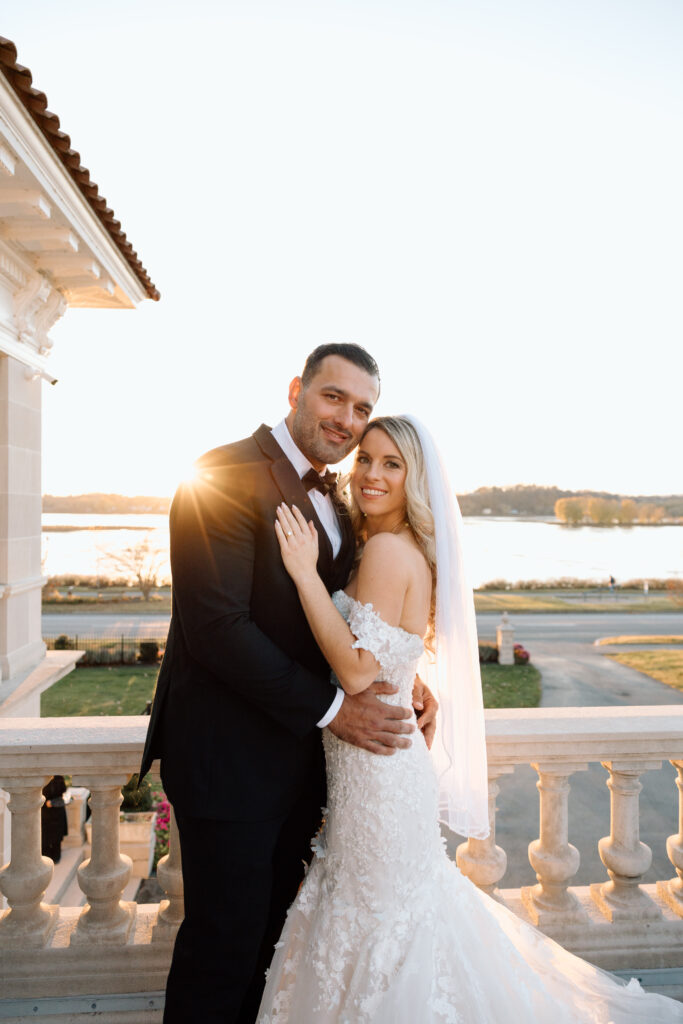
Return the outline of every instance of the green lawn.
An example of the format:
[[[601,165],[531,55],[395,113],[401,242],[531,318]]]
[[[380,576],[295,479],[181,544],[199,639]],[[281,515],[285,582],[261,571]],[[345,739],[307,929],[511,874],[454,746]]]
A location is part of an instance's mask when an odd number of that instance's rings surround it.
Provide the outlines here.
[[[46,717],[105,715],[137,715],[143,713],[146,702],[152,698],[158,669],[150,666],[94,666],[74,670],[41,695],[41,716]],[[490,664],[481,666],[485,707],[495,708],[516,707],[536,707],[540,698],[540,672],[533,666],[504,666]]]
[[[651,651],[637,651],[609,654],[607,656],[622,664],[637,670],[673,688],[683,691],[683,651],[662,649]]]
[[[592,613],[623,612],[629,613],[680,612],[680,607],[666,594],[652,594],[646,599],[634,598],[606,597],[598,599],[577,599],[576,594],[570,599],[556,593],[549,593],[541,590],[534,592],[525,590],[511,591],[479,591],[474,594],[475,608],[477,612],[500,612],[507,611],[511,613],[550,612]]]
[[[541,673],[531,664],[523,665],[503,666],[494,663],[481,665],[484,706],[490,708],[536,707],[540,701],[541,691]]]
[[[679,635],[622,635],[620,636],[606,637],[597,641],[597,645],[624,645],[665,644],[683,644],[683,636]]]
[[[107,715],[138,715],[144,713],[146,702],[152,698],[158,671],[156,666],[101,666],[78,668],[52,686],[41,695],[41,717]]]

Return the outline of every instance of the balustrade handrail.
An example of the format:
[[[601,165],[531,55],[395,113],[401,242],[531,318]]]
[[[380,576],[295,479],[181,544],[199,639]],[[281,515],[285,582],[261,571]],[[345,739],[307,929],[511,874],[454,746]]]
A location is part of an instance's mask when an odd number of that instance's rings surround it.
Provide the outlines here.
[[[606,761],[617,757],[636,760],[645,758],[683,759],[683,705],[665,706],[598,707],[576,708],[493,709],[485,711],[487,748],[490,761],[512,764],[533,762],[539,758],[561,761]],[[0,718],[0,775],[38,768],[61,774],[130,762],[134,771],[145,740],[149,718],[145,716],[94,716],[62,718]]]
[[[488,764],[511,764],[532,763],[541,759],[546,762],[586,762],[620,760],[649,760],[661,758],[675,760],[683,757],[683,705],[660,706],[576,707],[521,709],[494,709],[485,711]]]
[[[113,767],[134,772],[138,767],[149,721],[148,716],[92,716],[88,717],[0,719],[0,778],[19,777],[39,771],[46,771],[50,774],[77,774],[85,770],[89,771],[106,770]]]

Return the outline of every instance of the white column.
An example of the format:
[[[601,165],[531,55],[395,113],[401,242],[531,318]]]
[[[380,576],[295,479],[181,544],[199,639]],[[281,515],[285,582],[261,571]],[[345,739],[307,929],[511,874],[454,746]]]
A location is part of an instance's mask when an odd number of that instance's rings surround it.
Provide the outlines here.
[[[37,664],[43,658],[45,650],[41,630],[41,596],[42,586],[41,551],[41,379],[31,379],[25,365],[8,355],[0,352],[0,591],[0,677],[6,679]]]
[[[639,794],[642,788],[639,778],[644,771],[661,768],[661,762],[601,762],[610,774],[607,784],[611,794],[611,836],[601,838],[598,845],[601,857],[611,881],[591,885],[591,895],[599,909],[610,922],[660,919],[661,911],[640,886],[642,878],[651,865],[652,855],[650,848],[639,839]]]
[[[657,892],[675,913],[683,918],[683,761],[671,761],[672,765],[676,768],[677,772],[676,784],[679,792],[679,812],[678,833],[668,837],[666,842],[667,854],[676,871],[676,877],[667,881],[657,881]]]
[[[169,853],[160,859],[157,866],[157,876],[160,884],[169,897],[160,903],[157,921],[153,930],[152,942],[172,942],[184,917],[184,895],[179,834],[173,809],[171,807],[169,841]]]
[[[507,865],[507,857],[504,850],[495,843],[496,799],[499,793],[498,778],[505,774],[511,774],[514,770],[513,766],[489,766],[488,774],[489,792],[489,812],[490,834],[488,838],[482,840],[469,837],[465,843],[459,845],[456,851],[456,863],[461,872],[479,887],[490,895],[494,895],[498,883],[504,875]]]
[[[57,922],[58,907],[42,904],[42,898],[51,880],[54,868],[52,860],[41,855],[41,819],[40,810],[44,801],[42,790],[51,776],[37,776],[0,780],[10,796],[9,809],[12,815],[11,836],[11,860],[0,872],[0,889],[7,899],[9,908],[0,919],[0,948],[5,949],[17,947],[42,947],[48,942]]]
[[[579,851],[568,842],[568,797],[570,789],[569,778],[574,771],[585,770],[587,766],[578,764],[552,765],[533,763],[533,767],[539,775],[537,786],[540,796],[539,816],[540,820],[539,838],[529,844],[529,860],[536,873],[538,884],[531,887],[523,887],[521,893],[523,901],[534,923],[538,926],[587,921],[587,916],[574,895],[568,892],[569,882],[578,870],[580,861]]]
[[[121,787],[128,781],[128,774],[114,773],[107,775],[79,776],[78,781],[91,791],[90,803],[92,814],[92,856],[78,867],[78,883],[88,899],[71,938],[71,944],[104,943],[125,943],[128,939],[135,917],[135,904],[122,902],[120,896],[130,877],[132,863],[129,857],[120,854],[119,835],[119,810],[122,800]]]

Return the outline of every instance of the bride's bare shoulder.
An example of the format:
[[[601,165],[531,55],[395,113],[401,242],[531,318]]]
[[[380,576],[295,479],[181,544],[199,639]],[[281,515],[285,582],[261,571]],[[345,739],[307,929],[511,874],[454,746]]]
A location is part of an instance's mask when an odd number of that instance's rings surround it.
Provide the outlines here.
[[[428,570],[426,559],[413,536],[407,532],[397,534],[386,532],[378,533],[367,540],[364,547],[361,562],[362,567],[367,570],[371,567],[384,568],[390,567],[395,571],[401,572],[406,571],[414,572],[418,565]]]

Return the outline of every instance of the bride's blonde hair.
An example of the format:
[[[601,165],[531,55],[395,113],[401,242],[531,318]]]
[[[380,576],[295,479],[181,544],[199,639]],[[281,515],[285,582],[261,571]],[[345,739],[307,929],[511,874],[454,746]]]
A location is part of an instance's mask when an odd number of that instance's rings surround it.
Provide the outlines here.
[[[427,648],[433,652],[436,584],[436,551],[434,521],[430,506],[426,467],[421,445],[416,431],[410,421],[400,416],[383,416],[370,421],[360,439],[360,446],[369,432],[375,429],[382,430],[396,446],[406,465],[405,491],[406,497],[406,520],[430,568],[432,577],[432,594],[428,630],[424,641]],[[362,551],[364,526],[364,517],[348,489],[351,518],[359,545],[358,559]]]

